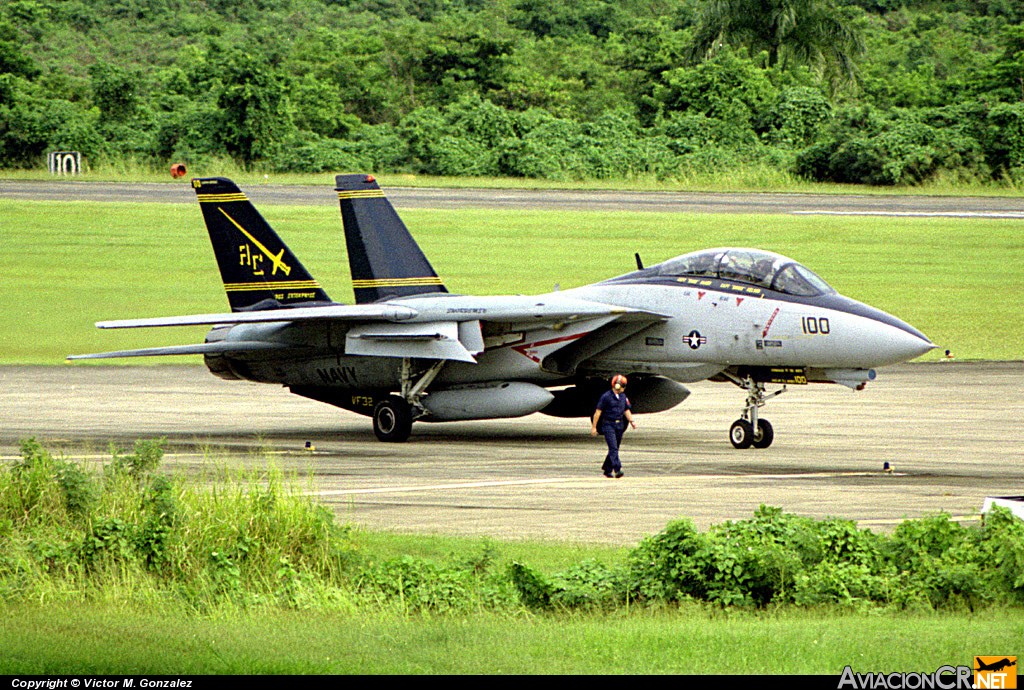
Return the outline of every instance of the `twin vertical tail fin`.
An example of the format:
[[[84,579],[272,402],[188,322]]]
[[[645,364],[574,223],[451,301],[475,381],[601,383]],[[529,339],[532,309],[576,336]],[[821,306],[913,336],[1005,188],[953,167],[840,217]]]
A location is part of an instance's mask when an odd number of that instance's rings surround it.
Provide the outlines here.
[[[227,178],[198,178],[192,180],[210,237],[232,311],[253,311],[280,308],[297,304],[330,303],[330,298],[235,184]],[[399,297],[430,293],[447,293],[446,288],[371,175],[337,175],[336,181],[356,303],[363,304]]]
[[[339,198],[356,304],[370,303],[391,298],[430,293],[446,293],[447,289],[372,176],[363,174],[336,175],[336,189]]]
[[[273,309],[300,303],[331,302],[329,297],[235,184],[227,178],[204,178],[192,180],[211,240],[232,312]]]

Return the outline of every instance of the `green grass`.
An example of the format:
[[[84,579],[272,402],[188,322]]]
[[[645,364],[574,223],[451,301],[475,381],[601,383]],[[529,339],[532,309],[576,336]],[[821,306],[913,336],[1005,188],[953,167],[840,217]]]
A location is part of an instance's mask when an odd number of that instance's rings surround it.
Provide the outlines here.
[[[1024,635],[1024,622],[1017,611],[987,611],[977,614],[884,614],[865,616],[824,611],[725,612],[694,607],[673,611],[635,612],[631,615],[589,614],[569,616],[485,616],[414,618],[390,615],[352,617],[305,611],[191,616],[160,610],[140,611],[112,604],[85,605],[59,611],[44,603],[0,607],[0,674],[457,674],[606,674],[610,673],[755,674],[840,674],[846,664],[859,673],[905,671],[932,672],[942,665],[970,665],[974,654],[1015,654]]]
[[[930,358],[949,347],[959,359],[1019,359],[1024,338],[1024,321],[1016,318],[1018,288],[1024,284],[1024,247],[1019,220],[857,217],[479,210],[407,210],[402,216],[451,291],[469,294],[530,294],[582,285],[633,270],[633,251],[639,251],[647,265],[696,249],[726,245],[754,246],[783,253],[808,265],[844,294],[887,311],[921,329],[940,347]],[[159,329],[99,332],[95,320],[227,311],[227,303],[199,211],[195,205],[17,201],[0,199],[0,227],[5,245],[0,260],[0,290],[11,306],[0,311],[0,363],[61,363],[67,354],[200,342],[206,329]],[[266,217],[335,300],[352,302],[341,222],[335,206],[273,206],[262,209]]]
[[[554,573],[586,560],[598,560],[609,565],[624,563],[630,549],[626,547],[597,544],[523,540],[515,541],[501,541],[483,538],[437,535],[420,535],[398,534],[370,530],[354,529],[352,537],[362,550],[374,554],[376,558],[396,558],[406,555],[432,560],[442,561],[458,554],[460,558],[471,558],[488,549],[499,562],[525,562],[546,573]]]

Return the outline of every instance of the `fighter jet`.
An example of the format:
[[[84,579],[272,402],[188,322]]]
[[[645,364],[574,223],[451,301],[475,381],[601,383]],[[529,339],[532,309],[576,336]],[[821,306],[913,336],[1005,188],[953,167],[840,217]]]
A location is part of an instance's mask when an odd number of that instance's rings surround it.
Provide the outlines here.
[[[1016,657],[1012,661],[1008,656],[989,664],[982,662],[979,657],[976,657],[976,671],[992,671],[997,672],[1009,667],[1016,665]]]
[[[830,382],[859,390],[876,377],[875,367],[911,360],[935,347],[924,334],[891,315],[841,295],[807,267],[780,254],[749,248],[715,248],[690,253],[645,268],[637,256],[637,270],[594,284],[532,296],[474,296],[450,294],[373,177],[347,174],[335,177],[356,304],[335,303],[230,179],[206,178],[192,180],[222,276],[232,312],[99,322],[99,329],[213,325],[202,344],[70,356],[69,360],[201,353],[210,372],[221,378],[284,385],[293,393],[370,417],[378,439],[398,443],[409,439],[413,423],[519,417],[537,412],[558,417],[589,417],[610,376],[620,372],[629,376],[628,394],[635,414],[672,409],[690,395],[685,384],[706,380],[731,383],[747,394],[741,413],[728,432],[734,448],[767,448],[774,440],[773,426],[759,414],[767,402],[793,385]]]

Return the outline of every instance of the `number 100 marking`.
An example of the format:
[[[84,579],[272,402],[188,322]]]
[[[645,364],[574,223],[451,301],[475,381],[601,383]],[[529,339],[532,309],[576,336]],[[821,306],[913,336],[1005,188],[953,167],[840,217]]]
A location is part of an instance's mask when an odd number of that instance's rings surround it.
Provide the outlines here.
[[[816,334],[826,335],[830,333],[830,324],[828,318],[804,317],[801,320],[803,334],[818,335]]]

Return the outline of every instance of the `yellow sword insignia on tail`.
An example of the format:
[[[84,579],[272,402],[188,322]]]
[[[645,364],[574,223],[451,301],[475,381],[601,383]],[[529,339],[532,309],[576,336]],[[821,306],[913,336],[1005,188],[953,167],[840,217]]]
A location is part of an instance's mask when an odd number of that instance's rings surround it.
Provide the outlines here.
[[[261,243],[220,207],[217,209],[243,234],[273,263],[272,275],[276,275],[277,270],[280,268],[286,276],[290,274],[291,267],[284,263],[282,259],[285,250],[284,248],[275,256]]]

